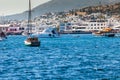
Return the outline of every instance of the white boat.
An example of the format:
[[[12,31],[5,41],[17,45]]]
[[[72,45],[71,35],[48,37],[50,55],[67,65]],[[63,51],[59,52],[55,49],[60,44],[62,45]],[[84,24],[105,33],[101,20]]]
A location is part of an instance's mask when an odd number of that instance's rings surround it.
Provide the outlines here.
[[[31,35],[36,36],[37,36],[41,38],[55,38],[60,37],[59,32],[58,34],[57,28],[49,27],[45,29],[41,32],[37,32]]]
[[[34,37],[33,35],[33,37],[29,34],[27,38],[24,42],[25,45],[28,46],[36,47],[40,46],[40,42],[38,38],[39,37]],[[28,27],[30,30],[28,30],[28,33],[31,33],[31,5],[31,1],[29,0],[29,8],[28,21]]]
[[[20,27],[9,27],[6,32],[7,35],[21,35],[22,31],[21,32]]]

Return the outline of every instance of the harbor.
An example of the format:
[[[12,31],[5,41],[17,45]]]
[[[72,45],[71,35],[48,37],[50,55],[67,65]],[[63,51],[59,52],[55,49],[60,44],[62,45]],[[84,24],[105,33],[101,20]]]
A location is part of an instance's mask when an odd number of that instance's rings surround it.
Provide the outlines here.
[[[120,80],[120,22],[120,0],[107,0],[109,1],[101,0],[102,1],[96,0],[85,0],[87,1],[81,0],[76,1],[70,0],[51,0],[49,1],[45,0],[45,2],[41,0],[41,1],[26,0],[18,2],[17,0],[11,0],[16,3],[16,4],[12,3],[11,8],[6,10],[2,10],[4,5],[0,5],[0,11],[5,13],[8,15],[0,14],[0,80]],[[25,10],[21,13],[11,14],[9,10],[14,12],[16,7],[18,8],[19,5],[15,6],[19,3],[25,6],[22,6],[20,4],[20,8]],[[2,3],[7,3],[3,1]],[[28,7],[26,10],[26,6]],[[20,9],[16,9],[16,11],[18,10]],[[1,0],[0,3],[1,4]]]

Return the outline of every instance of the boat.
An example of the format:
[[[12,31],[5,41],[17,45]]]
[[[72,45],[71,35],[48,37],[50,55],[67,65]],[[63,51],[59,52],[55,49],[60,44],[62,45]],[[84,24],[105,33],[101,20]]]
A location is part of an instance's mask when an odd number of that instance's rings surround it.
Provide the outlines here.
[[[57,32],[57,28],[53,27],[49,27],[45,29],[41,32],[37,32],[31,35],[36,36],[37,36],[41,38],[55,38],[60,37],[60,35],[58,31]]]
[[[103,36],[110,37],[115,37],[115,33],[104,33]]]
[[[36,37],[29,37],[24,41],[25,43],[25,45],[30,46],[34,46],[32,47],[39,46],[40,46],[40,42],[38,38]]]
[[[6,35],[21,35],[22,34],[22,30],[21,32],[20,27],[9,27],[6,32]]]
[[[103,29],[107,27],[108,23],[108,21],[106,20],[99,20],[101,19],[94,20],[90,20],[92,19],[88,20],[84,21],[86,20],[81,20],[78,22],[74,22],[70,24],[72,25],[65,25],[65,27],[63,31],[63,34],[69,33],[70,34],[92,34],[93,31],[98,31]]]
[[[115,36],[115,32],[114,29],[113,29],[109,27],[106,28],[103,29],[103,30],[96,32],[91,33],[97,36],[103,36],[110,37],[114,37]]]
[[[27,38],[24,42],[25,45],[27,46],[36,47],[40,46],[40,42],[38,38],[39,37],[31,36],[31,0],[29,0],[29,9],[28,13],[29,11],[28,18],[28,28],[29,28],[28,32],[29,34]]]

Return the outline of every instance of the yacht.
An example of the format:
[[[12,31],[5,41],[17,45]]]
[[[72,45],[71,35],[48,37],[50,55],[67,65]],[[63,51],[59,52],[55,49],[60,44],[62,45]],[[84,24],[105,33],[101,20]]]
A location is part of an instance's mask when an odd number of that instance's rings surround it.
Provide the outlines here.
[[[32,36],[37,36],[41,38],[55,38],[60,37],[59,32],[58,33],[57,28],[53,27],[49,27],[45,28],[42,32],[37,32],[32,34]]]

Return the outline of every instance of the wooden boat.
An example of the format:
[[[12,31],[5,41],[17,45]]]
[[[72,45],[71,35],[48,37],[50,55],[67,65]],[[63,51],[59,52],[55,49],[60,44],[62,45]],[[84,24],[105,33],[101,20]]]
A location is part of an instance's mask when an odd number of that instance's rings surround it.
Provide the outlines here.
[[[113,29],[108,27],[109,28],[105,28],[102,30],[97,32],[93,32],[94,35],[99,36],[100,36],[113,37],[115,36],[115,33]]]
[[[40,42],[37,37],[29,37],[24,41],[25,45],[30,46],[37,47],[35,46],[40,46]]]
[[[28,37],[24,42],[24,44],[28,46],[32,46],[35,47],[40,46],[40,42],[38,38],[39,37],[35,37],[33,36],[32,38],[31,33],[31,32],[32,31],[28,30],[29,34]],[[28,21],[28,27],[30,30],[31,26],[31,1],[29,0],[29,8]]]

